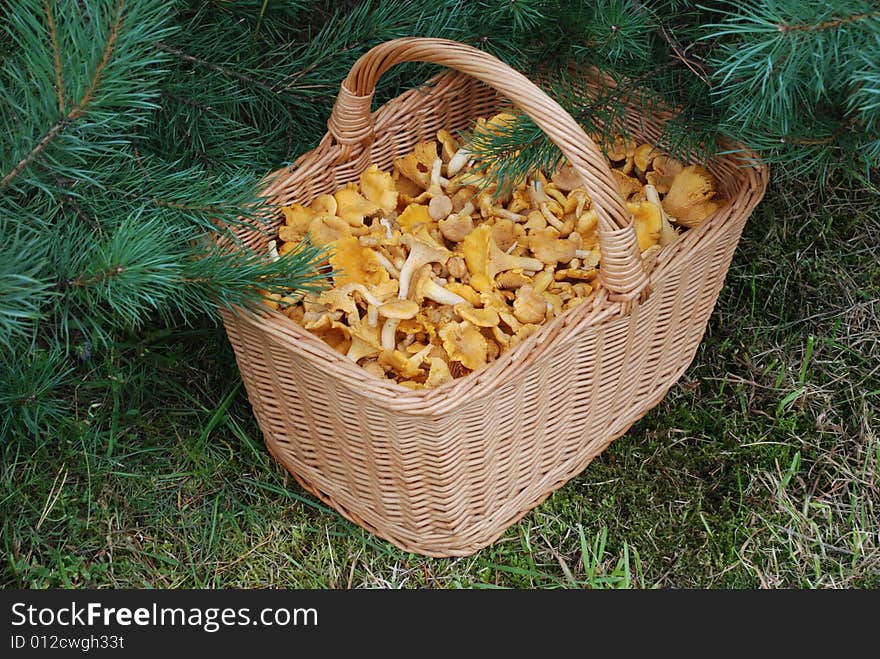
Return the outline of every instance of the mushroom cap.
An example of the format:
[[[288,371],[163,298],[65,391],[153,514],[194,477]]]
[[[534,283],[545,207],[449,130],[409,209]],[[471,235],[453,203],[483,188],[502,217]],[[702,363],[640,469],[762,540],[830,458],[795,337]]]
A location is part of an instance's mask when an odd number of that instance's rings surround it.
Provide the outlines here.
[[[552,265],[561,262],[567,262],[574,258],[577,250],[577,242],[570,240],[559,239],[559,231],[551,226],[544,229],[530,232],[528,242],[529,248],[538,260],[545,264]]]
[[[413,278],[410,288],[411,294],[415,301],[420,302],[425,299],[430,299],[442,304],[457,304],[466,300],[438,283],[433,278],[433,270],[430,263],[422,266],[416,273]]]
[[[464,299],[468,302],[475,306],[481,305],[482,301],[478,292],[468,284],[457,282],[449,282],[443,287]]]
[[[304,328],[316,335],[335,350],[344,354],[348,351],[351,343],[351,335],[349,326],[334,319],[332,315],[328,313],[324,313],[316,320],[304,324]]]
[[[660,194],[666,194],[674,178],[684,167],[683,163],[673,157],[663,154],[654,158],[652,162],[652,171],[646,172],[646,178],[647,182],[655,186]]]
[[[444,194],[442,194],[432,197],[428,205],[428,213],[433,220],[440,220],[447,217],[453,211],[453,207],[451,198]]]
[[[334,196],[327,194],[322,194],[315,198],[310,205],[310,209],[314,211],[316,215],[335,215],[336,213],[338,204]]]
[[[461,242],[474,228],[474,224],[470,214],[457,214],[449,215],[446,219],[441,219],[438,223],[439,230],[444,237],[451,242]]]
[[[335,250],[328,260],[334,269],[334,285],[343,286],[350,283],[358,283],[370,286],[376,286],[382,284],[390,279],[389,273],[381,264],[375,252],[371,249],[360,245],[357,237],[350,235],[337,240],[335,244]]]
[[[642,188],[641,183],[635,178],[627,175],[616,169],[612,169],[612,173],[617,183],[621,193],[624,199],[627,199],[633,195],[639,193]]]
[[[636,168],[643,174],[647,171],[656,157],[661,155],[661,151],[654,146],[648,143],[643,143],[637,147],[633,155],[633,161]]]
[[[360,186],[361,192],[365,198],[380,208],[387,214],[392,212],[396,209],[398,200],[398,193],[393,179],[390,173],[379,170],[378,164],[373,163],[360,175]]]
[[[495,279],[498,288],[508,290],[512,290],[518,288],[523,285],[532,283],[532,279],[526,276],[521,271],[513,270],[509,270],[498,274]]]
[[[311,237],[312,242],[318,245],[328,245],[338,240],[352,235],[351,229],[348,223],[344,220],[334,215],[319,214],[315,216],[310,224],[308,232]]]
[[[570,164],[564,164],[557,168],[555,172],[551,175],[551,180],[558,189],[568,192],[583,185],[583,181],[579,175]]]
[[[662,223],[660,209],[653,203],[645,201],[635,203],[629,202],[627,206],[633,216],[635,223],[635,227],[639,248],[643,252],[653,245],[658,243],[660,238]]]
[[[516,243],[522,240],[525,236],[525,229],[519,224],[513,222],[512,220],[502,218],[496,220],[492,227],[492,235],[493,239],[500,249],[505,252],[509,249]]]
[[[439,335],[443,342],[443,346],[449,356],[450,360],[461,363],[464,367],[474,371],[487,363],[487,357],[488,347],[486,339],[477,328],[468,321],[464,320],[458,323],[452,322],[447,324],[440,328]]]
[[[337,202],[337,208],[336,215],[343,218],[352,226],[359,226],[364,224],[364,218],[368,216],[374,216],[382,211],[379,206],[364,197],[358,192],[356,184],[349,184],[349,185],[336,191],[333,196]]]
[[[435,220],[431,217],[428,206],[411,202],[397,218],[397,223],[405,234],[413,234],[417,233],[419,229],[433,226]]]
[[[454,136],[444,129],[437,130],[436,136],[438,141],[441,145],[441,156],[447,164],[454,154],[458,151],[461,146]]]
[[[547,303],[542,294],[537,292],[532,285],[525,285],[517,289],[516,296],[513,305],[513,312],[516,319],[525,324],[538,324],[544,321],[547,310]]]
[[[412,300],[395,298],[385,303],[378,308],[379,314],[384,317],[394,319],[401,319],[401,320],[414,318],[418,313],[420,308],[418,303]]]
[[[428,376],[425,382],[425,387],[436,387],[452,381],[453,377],[450,371],[449,366],[446,361],[438,357],[431,357],[429,360],[430,368]]]
[[[477,327],[493,327],[499,324],[500,318],[497,312],[492,307],[479,309],[467,304],[456,304],[453,308],[456,313],[464,320],[468,321]]]
[[[309,229],[310,224],[312,220],[316,215],[315,211],[300,204],[290,204],[292,205],[282,207],[281,210],[285,218],[285,225],[279,228],[279,239],[284,242],[289,242],[298,243],[304,238]]]
[[[704,167],[697,165],[691,165],[683,169],[673,179],[668,192],[662,201],[663,207],[673,221],[687,227],[695,227],[701,223],[718,209],[721,204],[713,199],[716,194],[716,186],[715,177]]]
[[[404,353],[396,349],[394,350],[385,350],[379,356],[378,363],[387,369],[392,370],[402,378],[408,380],[425,374],[421,367],[416,356],[409,357]],[[402,381],[398,383],[404,384]]]
[[[393,163],[394,168],[399,171],[402,176],[417,184],[423,189],[428,189],[430,182],[429,177],[434,161],[437,157],[437,143],[432,140],[415,145],[413,152],[405,156],[395,159]]]

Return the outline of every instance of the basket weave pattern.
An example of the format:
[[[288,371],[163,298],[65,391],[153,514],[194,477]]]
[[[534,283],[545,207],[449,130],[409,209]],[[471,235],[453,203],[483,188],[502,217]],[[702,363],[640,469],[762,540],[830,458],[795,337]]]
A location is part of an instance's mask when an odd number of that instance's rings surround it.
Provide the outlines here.
[[[482,370],[437,388],[415,391],[375,378],[286,317],[274,312],[254,316],[221,311],[246,389],[269,450],[304,487],[346,517],[404,549],[432,556],[469,555],[497,539],[505,530],[587,466],[590,461],[662,399],[692,361],[721,287],[745,222],[767,187],[767,169],[743,164],[742,157],[724,156],[706,165],[718,179],[719,196],[731,200],[720,211],[643,265],[626,208],[598,150],[566,114],[533,85],[491,56],[453,42],[430,39],[402,39],[383,44],[364,56],[348,75],[328,126],[330,130],[317,148],[270,176],[265,194],[280,204],[304,203],[354,180],[373,162],[383,169],[443,128],[452,132],[468,127],[476,116],[490,116],[508,101],[526,111],[562,149],[586,183],[600,216],[602,288],[586,303],[570,309]],[[372,90],[382,72],[399,61],[432,61],[455,68],[369,113]],[[655,143],[670,112],[645,117],[630,109],[626,118],[631,135]],[[238,236],[250,246],[264,251],[270,236],[242,227]],[[583,94],[595,93],[597,80],[585,80]]]

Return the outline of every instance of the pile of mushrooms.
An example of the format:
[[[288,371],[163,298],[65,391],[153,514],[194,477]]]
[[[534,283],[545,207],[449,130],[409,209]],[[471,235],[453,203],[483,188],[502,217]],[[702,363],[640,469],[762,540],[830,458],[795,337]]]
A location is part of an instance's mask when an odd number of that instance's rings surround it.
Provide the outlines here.
[[[506,195],[496,195],[496,185],[471,169],[472,156],[450,133],[440,129],[435,140],[416,144],[413,152],[394,161],[391,173],[372,165],[357,180],[306,205],[295,204],[282,208],[286,222],[270,245],[270,256],[278,258],[306,238],[329,249],[333,286],[320,293],[292,296],[266,295],[266,302],[374,375],[411,388],[435,387],[482,368],[565,310],[584,303],[598,287],[599,253],[596,212],[575,171],[565,163],[548,177],[539,170]],[[604,149],[634,221],[640,250],[646,258],[677,239],[681,231],[699,225],[720,207],[714,177],[703,166],[683,164],[649,144],[619,138]],[[494,130],[513,116],[505,113],[478,120],[474,130]]]

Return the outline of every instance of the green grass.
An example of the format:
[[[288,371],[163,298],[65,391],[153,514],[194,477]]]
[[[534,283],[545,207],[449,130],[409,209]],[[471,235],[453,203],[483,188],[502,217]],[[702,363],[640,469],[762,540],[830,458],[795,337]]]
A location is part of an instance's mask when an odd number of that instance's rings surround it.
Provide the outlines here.
[[[0,582],[4,587],[440,587],[638,588],[880,587],[880,437],[877,430],[880,383],[880,215],[836,192],[821,205],[791,188],[786,194],[772,191],[750,220],[698,354],[688,371],[662,402],[580,474],[489,547],[466,559],[429,559],[401,551],[348,522],[300,489],[267,454],[241,385],[223,330],[207,328],[149,332],[80,367],[83,384],[71,393],[74,413],[67,425],[38,437],[4,438],[0,501],[2,547],[6,558]]]

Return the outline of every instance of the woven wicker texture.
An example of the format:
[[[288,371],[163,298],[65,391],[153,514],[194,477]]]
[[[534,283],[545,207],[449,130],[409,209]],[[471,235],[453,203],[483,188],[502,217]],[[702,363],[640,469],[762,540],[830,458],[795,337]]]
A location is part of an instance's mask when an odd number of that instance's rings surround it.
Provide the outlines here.
[[[353,521],[406,550],[433,556],[469,555],[493,542],[510,526],[583,469],[599,453],[663,398],[692,360],[720,290],[745,221],[766,191],[767,168],[751,164],[753,154],[728,155],[707,163],[728,203],[708,220],[643,264],[629,215],[602,154],[573,119],[533,83],[490,55],[453,41],[411,38],[386,42],[362,56],[346,79],[328,124],[329,131],[317,148],[270,176],[264,193],[280,204],[304,203],[356,179],[373,162],[388,171],[394,158],[408,154],[418,142],[434,139],[437,129],[459,130],[511,103],[529,114],[570,160],[588,188],[599,214],[602,257],[600,290],[585,304],[572,308],[481,370],[434,389],[414,390],[372,376],[283,315],[271,312],[255,315],[221,311],[251,403],[269,449],[303,487]],[[382,72],[403,61],[429,61],[454,69],[370,112],[372,93]],[[655,143],[671,111],[642,116],[632,107],[625,118],[631,135]],[[263,251],[270,236],[243,226],[236,230],[243,243]],[[583,80],[582,94],[590,95],[611,82],[597,77]]]

